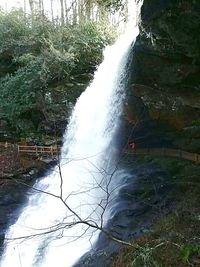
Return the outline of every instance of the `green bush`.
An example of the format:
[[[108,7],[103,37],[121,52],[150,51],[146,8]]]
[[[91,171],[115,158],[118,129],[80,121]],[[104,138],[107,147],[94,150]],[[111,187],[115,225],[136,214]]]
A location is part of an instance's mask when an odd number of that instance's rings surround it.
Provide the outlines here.
[[[90,22],[79,25],[63,25],[50,21],[47,17],[39,15],[29,16],[20,11],[15,10],[7,14],[0,12],[0,120],[7,121],[8,125],[17,133],[37,131],[39,123],[47,118],[46,114],[52,104],[51,112],[54,113],[52,105],[59,104],[62,108],[67,109],[66,103],[74,102],[86,86],[94,72],[97,65],[102,61],[102,51],[105,46],[113,41],[115,37],[115,30],[102,22]]]
[[[181,256],[184,263],[190,262],[189,261],[190,257],[191,257],[196,254],[200,253],[200,246],[194,245],[184,245],[181,250]]]

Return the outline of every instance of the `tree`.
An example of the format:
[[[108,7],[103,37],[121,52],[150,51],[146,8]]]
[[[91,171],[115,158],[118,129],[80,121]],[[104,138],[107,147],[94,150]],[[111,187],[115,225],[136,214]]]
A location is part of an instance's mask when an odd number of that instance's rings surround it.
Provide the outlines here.
[[[44,16],[44,4],[43,0],[39,0],[39,10],[42,16],[43,14]]]
[[[33,16],[34,10],[34,0],[29,0],[30,10],[31,8],[31,13]]]
[[[61,12],[61,24],[64,25],[65,21],[65,17],[64,4],[64,0],[60,0],[61,10],[60,8]]]
[[[54,23],[54,18],[53,5],[53,0],[51,0],[51,18]]]
[[[27,7],[26,0],[24,0],[24,4],[23,9],[26,16],[27,11]]]

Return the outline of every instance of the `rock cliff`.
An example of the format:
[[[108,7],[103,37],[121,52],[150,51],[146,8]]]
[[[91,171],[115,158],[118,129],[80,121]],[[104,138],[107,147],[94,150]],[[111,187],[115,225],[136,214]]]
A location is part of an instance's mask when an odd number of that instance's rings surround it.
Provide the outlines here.
[[[131,90],[126,110],[126,114],[134,129],[135,134],[130,137],[138,139],[139,145],[144,146],[148,145],[149,138],[155,137],[155,133],[151,134],[151,128],[149,128],[149,124],[153,125],[153,129],[160,133],[157,135],[163,138],[162,143],[168,142],[171,146],[190,151],[200,152],[200,86],[199,82],[200,68],[200,36],[199,32],[200,26],[200,2],[197,0],[190,1],[184,0],[156,0],[144,1],[141,12],[141,17],[140,34],[136,42],[133,53],[132,82]],[[140,130],[145,127],[148,131],[147,138],[143,138],[144,132]],[[158,141],[152,145],[160,146]],[[148,128],[146,124],[148,121]]]

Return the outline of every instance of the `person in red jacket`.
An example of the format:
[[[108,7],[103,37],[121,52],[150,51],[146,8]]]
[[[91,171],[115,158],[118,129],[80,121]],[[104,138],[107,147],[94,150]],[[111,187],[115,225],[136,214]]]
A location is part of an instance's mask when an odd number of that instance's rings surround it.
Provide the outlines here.
[[[133,141],[131,144],[130,142],[130,147],[132,151],[135,151],[136,149],[136,145]]]

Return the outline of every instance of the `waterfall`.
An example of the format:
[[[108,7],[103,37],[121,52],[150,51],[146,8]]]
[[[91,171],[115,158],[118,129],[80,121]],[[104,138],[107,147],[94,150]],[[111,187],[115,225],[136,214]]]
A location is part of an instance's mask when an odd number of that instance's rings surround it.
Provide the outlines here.
[[[125,90],[127,78],[126,70],[130,48],[138,33],[138,28],[132,25],[132,29],[127,31],[114,45],[106,48],[104,52],[104,60],[96,72],[93,81],[78,99],[71,117],[70,122],[64,135],[64,140],[61,155],[60,164],[48,175],[36,183],[29,192],[29,199],[15,224],[8,229],[5,240],[5,247],[0,266],[5,267],[52,267],[57,265],[61,267],[71,266],[86,252],[91,249],[98,237],[99,232],[97,228],[106,224],[106,220],[109,214],[106,210],[108,202],[110,180],[115,167],[116,153],[115,140],[122,110],[123,99],[125,98]]]

